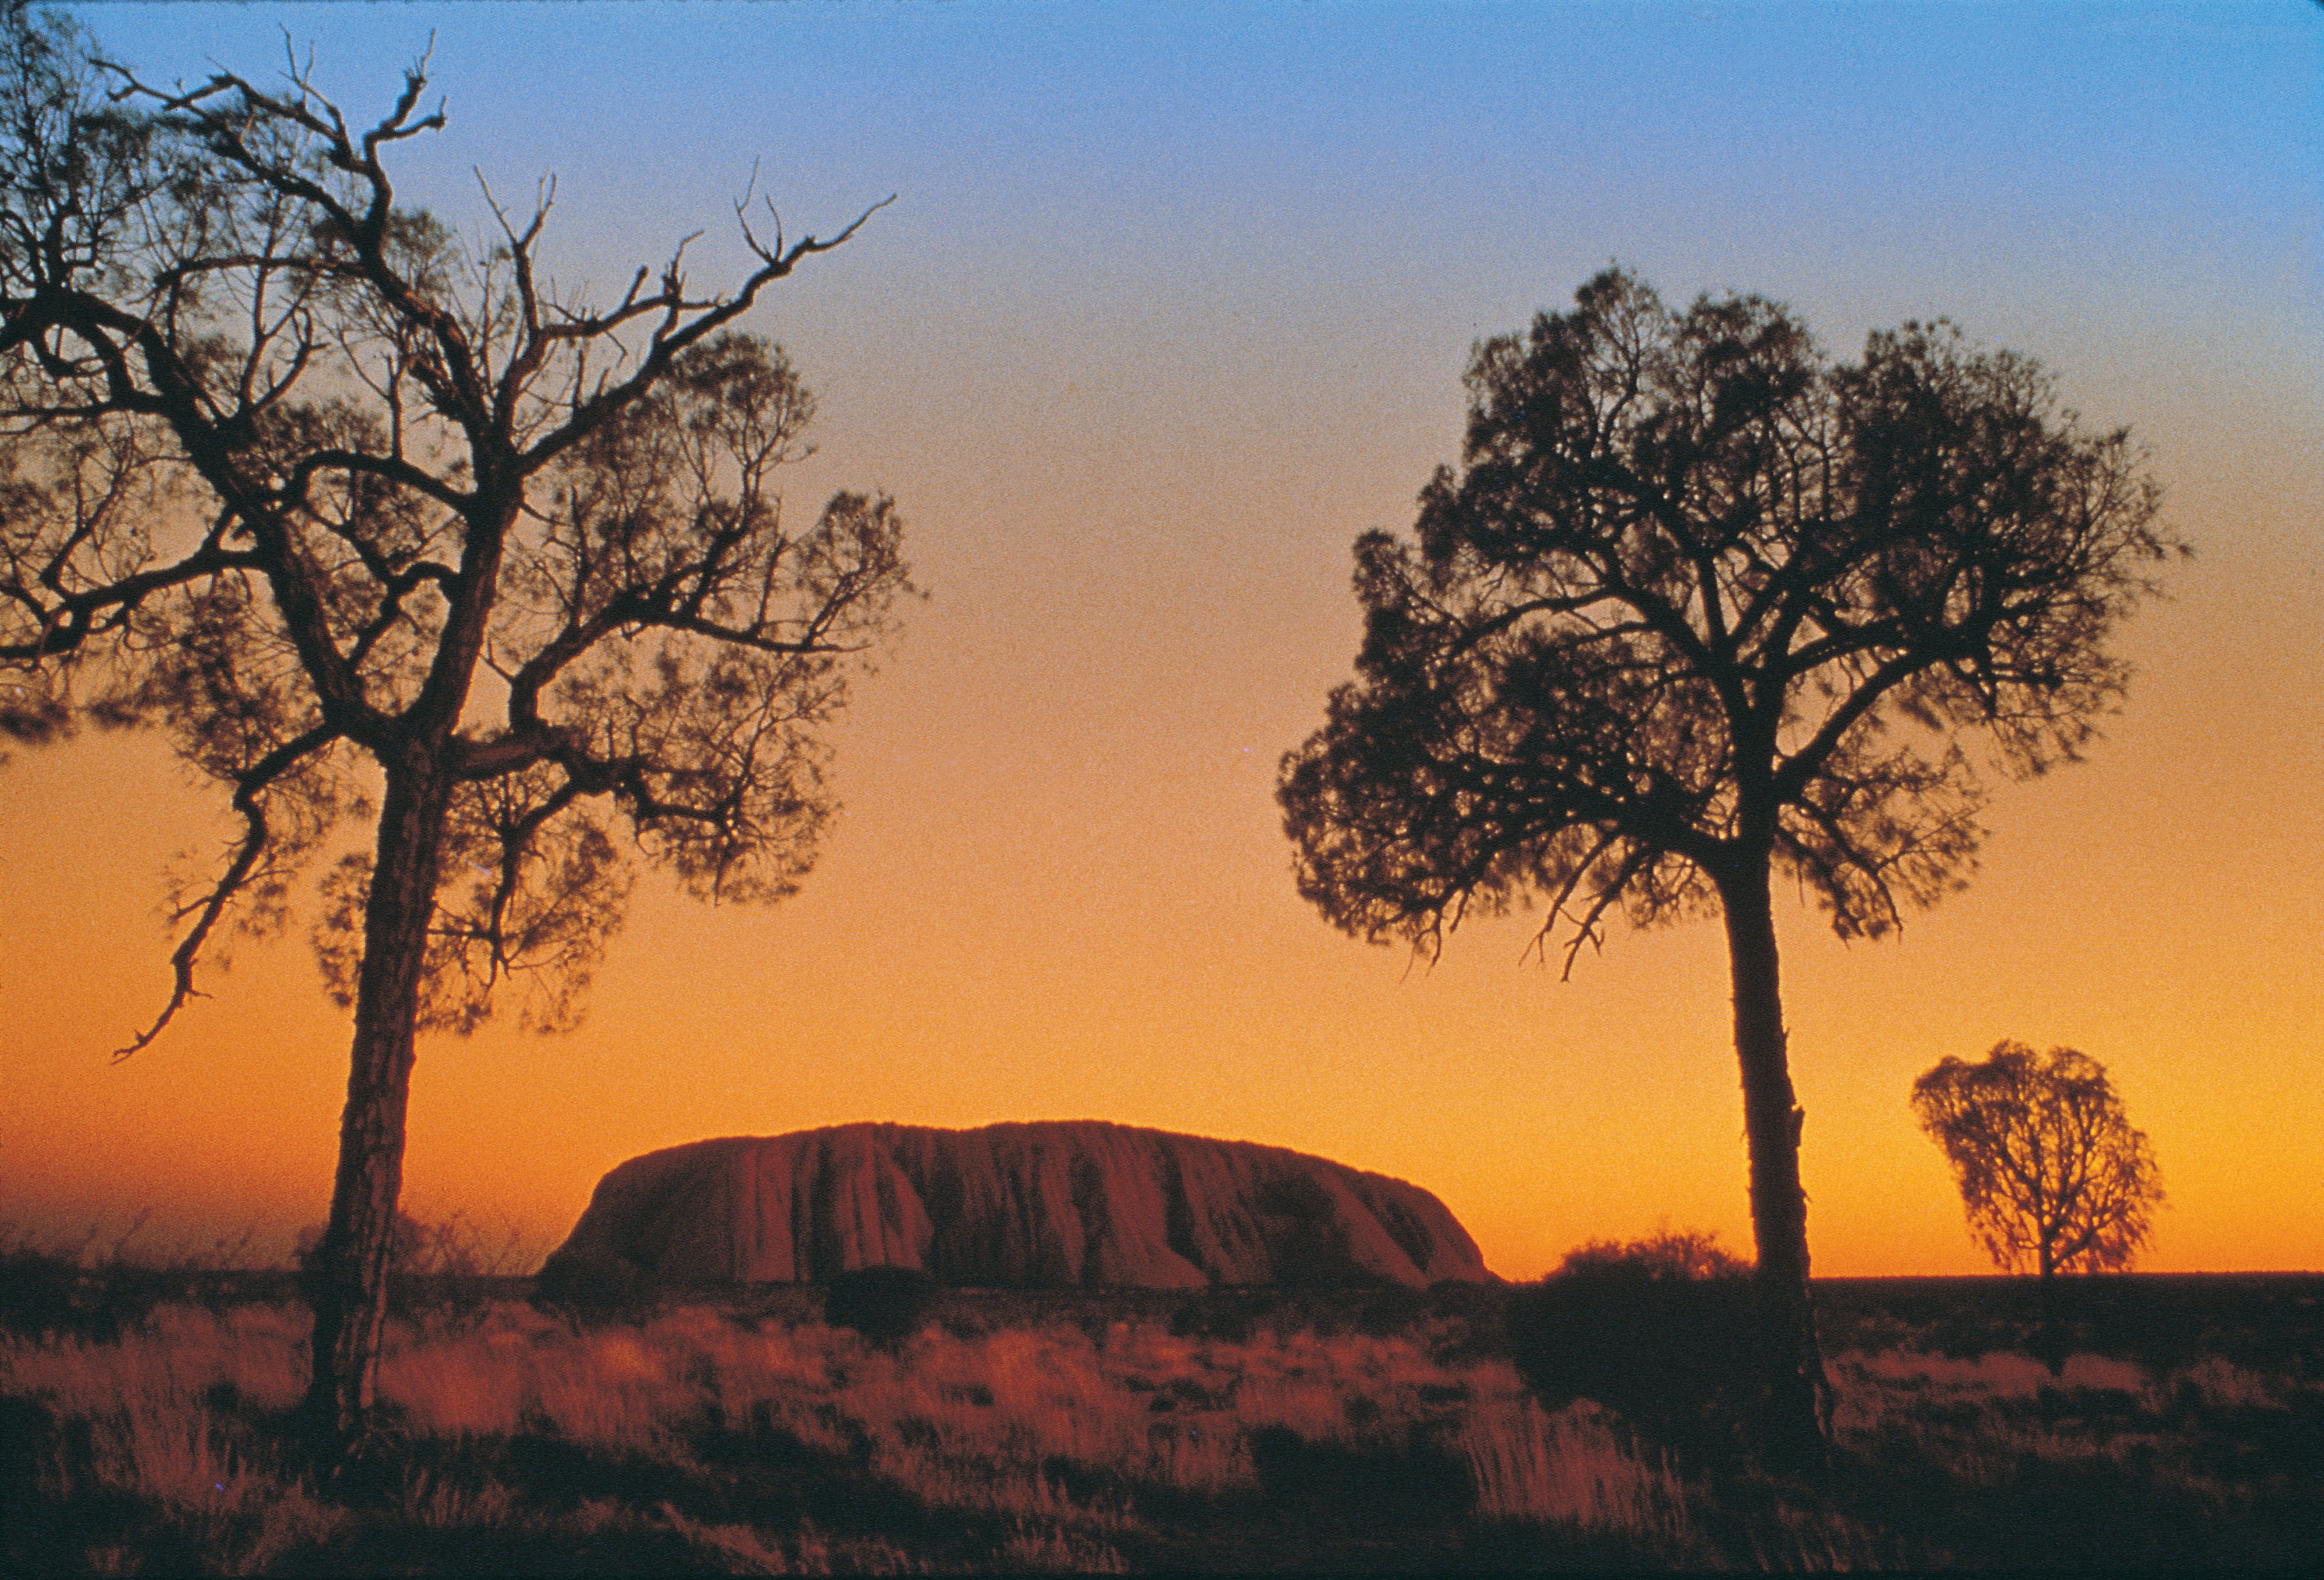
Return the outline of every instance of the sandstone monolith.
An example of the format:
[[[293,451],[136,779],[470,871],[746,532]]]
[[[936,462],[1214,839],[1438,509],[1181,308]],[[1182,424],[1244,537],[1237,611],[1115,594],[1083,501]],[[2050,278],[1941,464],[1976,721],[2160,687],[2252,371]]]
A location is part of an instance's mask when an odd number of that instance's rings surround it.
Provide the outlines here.
[[[611,1170],[552,1264],[693,1284],[825,1280],[842,1272],[881,1265],[923,1270],[949,1285],[1022,1288],[1407,1285],[1491,1280],[1471,1239],[1438,1198],[1416,1185],[1284,1149],[1089,1121],[1007,1123],[961,1131],[885,1123],[856,1123],[765,1138],[725,1137],[647,1153]]]

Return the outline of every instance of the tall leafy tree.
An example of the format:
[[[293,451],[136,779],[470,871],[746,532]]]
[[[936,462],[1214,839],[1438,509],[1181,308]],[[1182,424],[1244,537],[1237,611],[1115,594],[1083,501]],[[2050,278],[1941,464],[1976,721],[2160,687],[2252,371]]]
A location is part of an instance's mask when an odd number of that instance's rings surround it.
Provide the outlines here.
[[[2076,1049],[2056,1047],[2041,1055],[2025,1044],[2004,1039],[1980,1061],[1948,1057],[1915,1081],[1911,1102],[1921,1126],[1945,1153],[1961,1194],[1972,1233],[1999,1267],[2013,1270],[2031,1266],[2044,1284],[2060,1270],[2109,1270],[2128,1268],[2151,1234],[2153,1211],[2163,1200],[2158,1170],[2145,1134],[2132,1127],[2104,1066]]]
[[[1678,311],[1618,268],[1584,283],[1572,309],[1476,347],[1462,460],[1426,485],[1413,534],[1370,531],[1357,541],[1355,589],[1367,620],[1354,679],[1332,692],[1325,725],[1284,760],[1278,785],[1300,892],[1342,929],[1375,942],[1403,938],[1432,956],[1463,915],[1542,903],[1544,947],[1562,940],[1566,968],[1613,916],[1644,927],[1716,911],[1726,924],[1749,1158],[1766,1443],[1784,1455],[1820,1455],[1823,1377],[1810,1298],[1798,1107],[1788,1063],[1770,884],[1779,876],[1813,894],[1841,938],[1879,937],[1968,877],[1978,845],[1987,767],[2022,776],[2079,758],[2128,677],[2110,642],[2177,543],[2157,522],[2158,492],[2126,432],[2086,433],[2031,358],[1971,350],[1942,322],[1873,334],[1857,362],[1831,361],[1790,310],[1757,296],[1706,297]]]
[[[534,1025],[567,1024],[641,857],[708,899],[779,900],[808,871],[829,809],[821,735],[909,586],[896,510],[886,497],[841,492],[802,521],[783,508],[780,470],[803,453],[812,400],[779,349],[738,325],[770,286],[856,233],[794,239],[736,205],[753,266],[724,292],[690,285],[683,248],[606,301],[552,284],[540,258],[551,189],[481,248],[397,197],[388,164],[402,143],[441,128],[421,61],[383,117],[351,125],[297,62],[272,87],[230,73],[167,88],[94,58],[71,27],[8,5],[0,83],[0,725],[16,741],[47,739],[82,717],[156,725],[225,791],[243,829],[217,870],[191,876],[179,903],[174,986],[140,1049],[195,994],[198,967],[225,929],[280,927],[293,880],[350,823],[369,837],[328,873],[317,942],[331,992],[353,1011],[355,1035],[331,1213],[309,1279],[315,1316],[310,1406],[343,1441],[358,1437],[372,1398],[418,1030],[475,1027],[513,978]]]

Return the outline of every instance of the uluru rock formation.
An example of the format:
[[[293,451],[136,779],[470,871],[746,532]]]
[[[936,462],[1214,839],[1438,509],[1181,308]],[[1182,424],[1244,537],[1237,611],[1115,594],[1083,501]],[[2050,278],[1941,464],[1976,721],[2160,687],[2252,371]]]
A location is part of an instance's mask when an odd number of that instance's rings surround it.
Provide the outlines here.
[[[1284,1149],[1088,1121],[1006,1123],[964,1131],[864,1123],[773,1136],[714,1139],[645,1154],[610,1170],[550,1269],[622,1265],[674,1283],[817,1281],[864,1267],[920,1268],[946,1284],[1012,1288],[1399,1285],[1491,1280],[1471,1239],[1437,1197],[1411,1184]]]

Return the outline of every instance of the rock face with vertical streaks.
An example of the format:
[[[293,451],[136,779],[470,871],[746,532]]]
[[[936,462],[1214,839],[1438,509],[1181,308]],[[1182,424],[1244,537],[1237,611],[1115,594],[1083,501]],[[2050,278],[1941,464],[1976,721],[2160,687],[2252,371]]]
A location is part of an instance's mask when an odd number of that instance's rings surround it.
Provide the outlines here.
[[[924,1270],[945,1284],[1010,1288],[1409,1285],[1491,1280],[1471,1239],[1436,1197],[1406,1182],[1279,1148],[1086,1121],[1006,1123],[964,1131],[881,1123],[850,1124],[768,1138],[721,1138],[647,1153],[609,1171],[552,1265],[632,1270],[670,1282],[697,1284],[819,1280],[878,1265]]]

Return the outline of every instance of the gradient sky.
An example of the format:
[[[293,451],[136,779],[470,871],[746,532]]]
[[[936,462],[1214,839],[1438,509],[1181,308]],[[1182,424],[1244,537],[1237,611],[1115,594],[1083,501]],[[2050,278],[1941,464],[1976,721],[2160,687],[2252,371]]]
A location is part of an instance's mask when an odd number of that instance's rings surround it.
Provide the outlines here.
[[[505,199],[559,178],[548,254],[560,280],[613,285],[696,228],[695,280],[741,268],[728,209],[753,170],[793,229],[827,233],[895,192],[858,239],[773,292],[752,325],[780,337],[820,397],[819,443],[791,493],[884,487],[901,501],[926,603],[837,736],[844,815],[805,892],[775,910],[707,910],[644,882],[578,1033],[548,1040],[505,1030],[423,1042],[412,1103],[406,1205],[558,1239],[605,1168],[651,1147],[866,1118],[946,1125],[1087,1116],[1291,1146],[1416,1181],[1445,1199],[1504,1276],[1536,1276],[1579,1240],[1696,1225],[1749,1246],[1739,1100],[1717,923],[1614,937],[1566,983],[1525,956],[1535,922],[1463,927],[1433,971],[1334,933],[1296,896],[1271,790],[1278,757],[1313,729],[1358,640],[1348,547],[1368,527],[1408,525],[1416,490],[1458,443],[1467,352],[1619,259],[1675,300],[1734,288],[1787,300],[1841,354],[1873,328],[1937,315],[2046,363],[2090,425],[2132,425],[2199,555],[2127,637],[2140,679],[2091,762],[1999,794],[1978,882],[1886,944],[1845,947],[1789,896],[1777,905],[1816,1271],[1834,1275],[1982,1271],[1940,1154],[1914,1127],[1905,1095],[1921,1069],[2007,1037],[2097,1056],[2153,1143],[2171,1198],[2144,1265],[2153,1270],[2324,1269],[2324,7],[2273,0],[2219,5],[381,6],[92,6],[82,17],[106,46],[157,78],[278,69],[286,29],[353,118],[384,108],[430,32],[450,128],[403,158],[402,190],[474,229],[478,170]],[[248,948],[158,1044],[123,1065],[106,1058],[166,993],[160,871],[226,826],[153,741],[109,736],[15,757],[0,780],[0,1220],[49,1239],[153,1207],[148,1250],[261,1226],[272,1244],[326,1207],[348,1039],[301,939]]]

